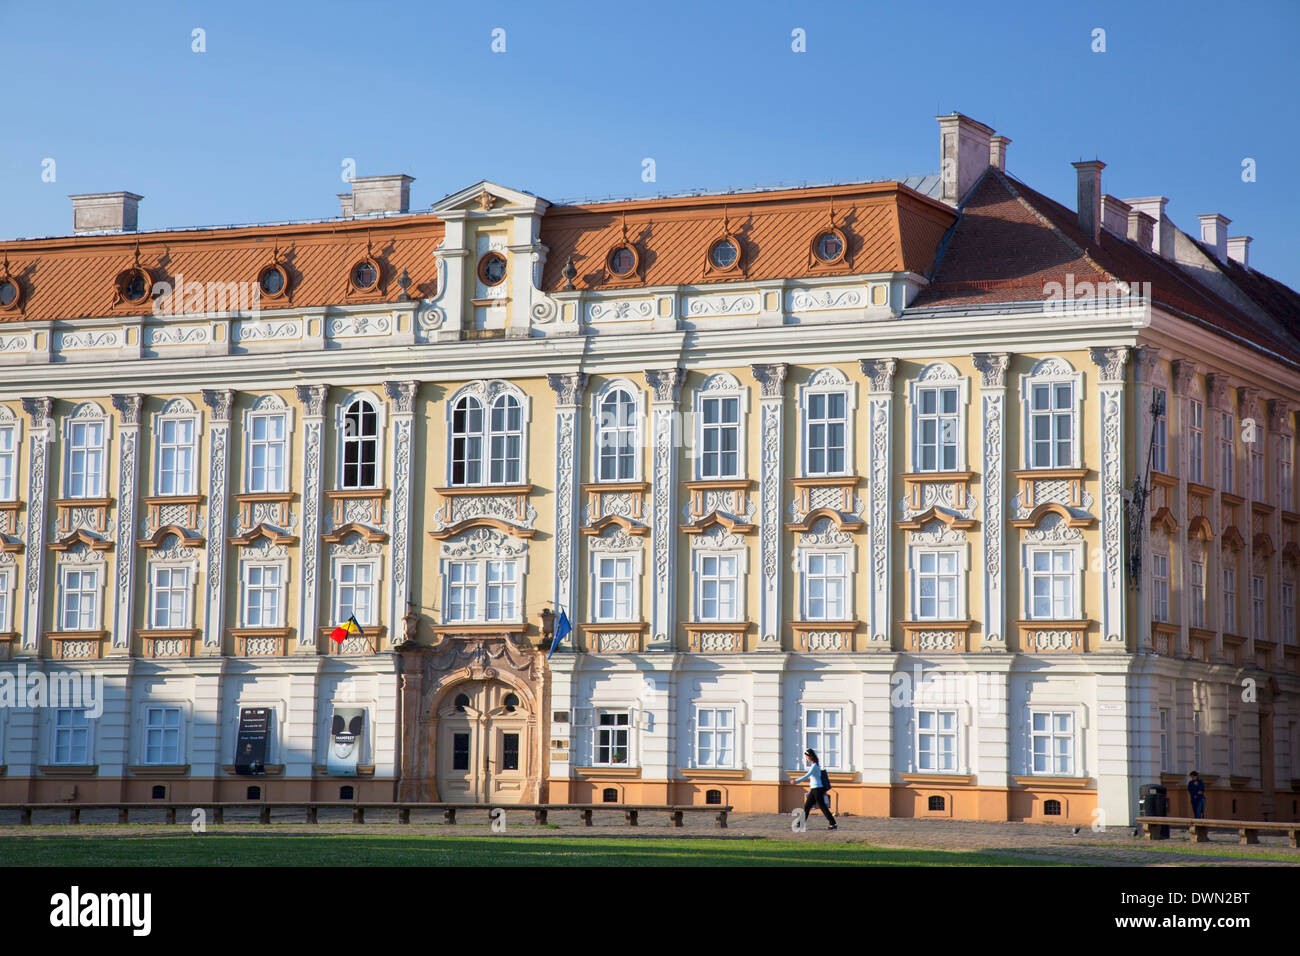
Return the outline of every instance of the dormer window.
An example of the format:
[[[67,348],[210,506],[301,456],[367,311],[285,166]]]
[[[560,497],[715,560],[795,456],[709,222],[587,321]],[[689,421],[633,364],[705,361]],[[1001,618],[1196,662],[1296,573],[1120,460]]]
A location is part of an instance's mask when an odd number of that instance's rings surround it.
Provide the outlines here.
[[[815,254],[818,260],[826,264],[835,264],[842,260],[845,250],[845,243],[841,234],[836,229],[822,233],[817,239],[815,245]]]
[[[20,298],[21,291],[17,281],[11,278],[6,278],[0,281],[0,309],[8,310],[17,306]]]
[[[637,263],[637,257],[634,250],[626,246],[621,246],[612,252],[609,259],[609,265],[611,272],[620,277],[626,277],[635,271]]]
[[[266,267],[260,274],[258,281],[261,293],[269,298],[276,298],[283,294],[288,284],[285,270],[279,264]]]
[[[711,246],[709,254],[710,261],[715,268],[726,271],[734,267],[739,258],[739,250],[734,240],[730,238],[725,238],[717,241]]]
[[[507,262],[504,256],[496,252],[489,252],[480,259],[478,267],[478,278],[485,286],[495,286],[500,284],[505,278]]]
[[[129,303],[139,303],[148,298],[151,286],[148,276],[143,269],[136,267],[124,271],[118,278],[118,290],[122,298]]]
[[[355,264],[351,273],[351,280],[354,288],[360,291],[372,291],[379,282],[379,270],[377,265],[373,260],[365,259]]]

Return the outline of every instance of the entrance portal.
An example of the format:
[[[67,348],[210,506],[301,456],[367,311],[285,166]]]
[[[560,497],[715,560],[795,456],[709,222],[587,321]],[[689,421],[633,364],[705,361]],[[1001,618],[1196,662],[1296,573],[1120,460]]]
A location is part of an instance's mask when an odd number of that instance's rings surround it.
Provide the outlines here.
[[[525,791],[531,771],[531,715],[525,711],[519,696],[507,685],[498,681],[468,681],[448,687],[437,713],[438,736],[436,749],[437,771],[436,782],[441,801],[448,802],[513,804],[527,801]]]

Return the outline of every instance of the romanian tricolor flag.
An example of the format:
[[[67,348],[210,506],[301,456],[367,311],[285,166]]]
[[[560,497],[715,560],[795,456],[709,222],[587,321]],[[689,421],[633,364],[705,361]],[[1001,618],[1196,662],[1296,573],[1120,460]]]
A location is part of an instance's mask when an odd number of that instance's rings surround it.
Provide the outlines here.
[[[342,643],[348,636],[353,635],[362,634],[363,630],[356,620],[354,616],[350,616],[347,622],[340,626],[333,629],[331,633],[331,638],[337,643]]]

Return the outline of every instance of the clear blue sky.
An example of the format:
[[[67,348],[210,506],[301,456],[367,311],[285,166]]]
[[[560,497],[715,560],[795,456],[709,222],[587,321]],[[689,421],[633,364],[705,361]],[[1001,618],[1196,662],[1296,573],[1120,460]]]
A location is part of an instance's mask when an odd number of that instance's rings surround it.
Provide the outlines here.
[[[143,194],[141,229],[337,216],[342,160],[354,157],[358,175],[410,172],[417,209],[483,177],[554,199],[896,177],[938,171],[936,112],[960,110],[1010,136],[1009,172],[1073,207],[1075,159],[1099,157],[1108,163],[1102,187],[1116,196],[1167,195],[1172,220],[1194,234],[1197,213],[1220,212],[1232,219],[1231,235],[1253,235],[1252,264],[1300,288],[1300,136],[1296,39],[1300,32],[1300,2],[1285,0],[1227,7],[1219,3],[976,3],[716,2],[551,3],[241,2],[35,3],[0,0],[0,36],[4,36],[4,124],[0,129],[0,238],[69,233],[71,193],[127,189]],[[207,53],[191,52],[193,28],[205,29]],[[791,52],[794,28],[806,30],[807,53]],[[506,53],[491,52],[492,30],[505,29]],[[656,160],[656,183],[640,179],[644,157]],[[1106,53],[1092,52],[1094,28],[1106,30]],[[1256,160],[1257,181],[1242,182],[1241,163]],[[41,182],[45,158],[56,160],[56,182]]]

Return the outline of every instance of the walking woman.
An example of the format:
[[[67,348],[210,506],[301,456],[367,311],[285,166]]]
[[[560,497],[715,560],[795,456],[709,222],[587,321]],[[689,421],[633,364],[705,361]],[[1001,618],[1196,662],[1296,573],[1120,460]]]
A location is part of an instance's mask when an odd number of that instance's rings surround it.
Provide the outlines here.
[[[820,768],[818,757],[814,750],[810,748],[805,751],[805,759],[811,763],[809,770],[802,776],[792,782],[797,783],[807,779],[809,783],[810,790],[804,806],[804,817],[806,822],[810,811],[815,807],[819,808],[829,822],[828,830],[838,830],[837,823],[829,808],[827,794],[828,789],[825,785],[824,771]]]

